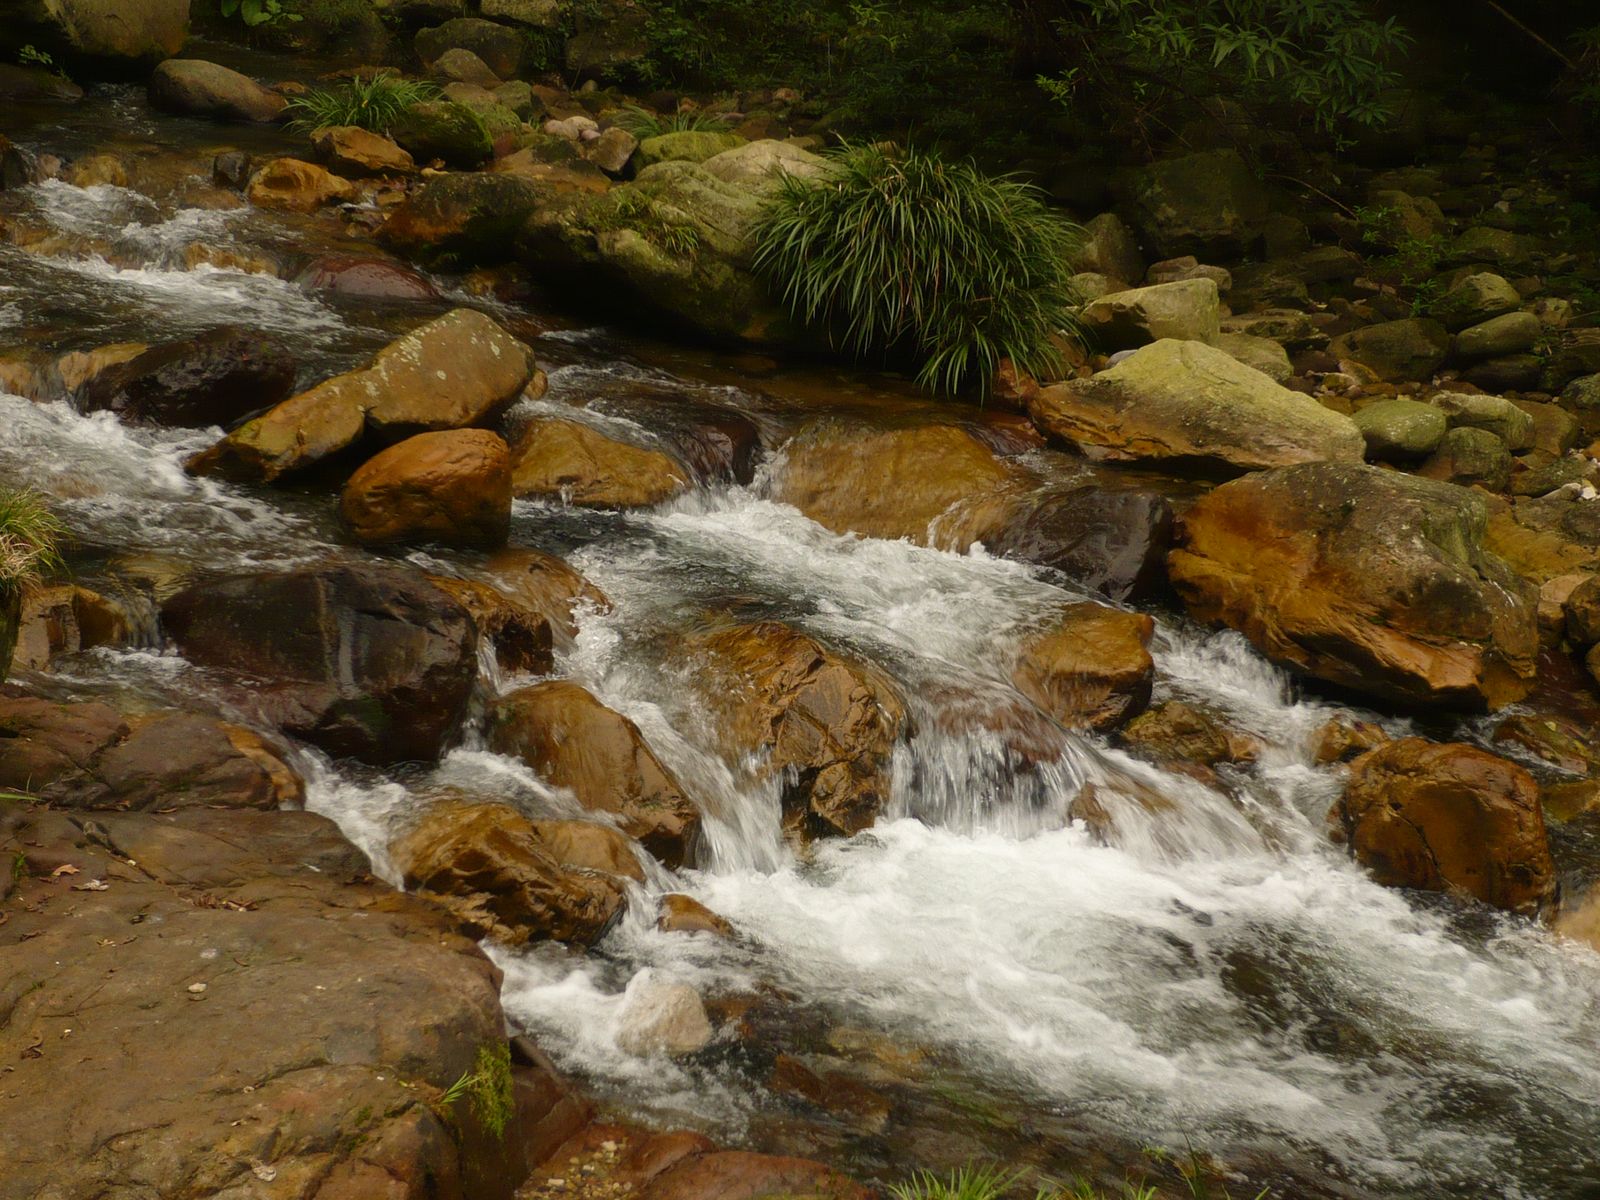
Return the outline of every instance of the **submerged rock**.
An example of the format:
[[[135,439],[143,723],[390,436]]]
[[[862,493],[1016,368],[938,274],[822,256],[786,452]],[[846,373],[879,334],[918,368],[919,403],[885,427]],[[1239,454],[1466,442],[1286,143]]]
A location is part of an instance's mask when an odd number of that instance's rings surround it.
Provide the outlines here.
[[[1267,656],[1322,680],[1384,699],[1471,708],[1498,707],[1523,697],[1533,684],[1537,646],[1534,595],[1502,560],[1483,549],[1488,512],[1481,498],[1459,487],[1356,464],[1319,463],[1284,468],[1233,480],[1201,499],[1180,519],[1178,542],[1168,561],[1172,582],[1195,618],[1239,629]]]
[[[354,473],[341,493],[341,516],[359,541],[370,545],[414,540],[494,547],[504,545],[509,531],[512,493],[510,463],[506,445],[499,435],[486,430],[449,430],[416,435],[376,455]]]
[[[1156,463],[1211,472],[1231,473],[1321,460],[1360,461],[1364,447],[1362,435],[1350,419],[1276,383],[1220,350],[1195,341],[1162,340],[1135,352],[1121,363],[1092,377],[1042,388],[1029,404],[1029,415],[1044,433],[1070,443],[1091,458]]]
[[[1460,892],[1494,906],[1534,914],[1554,900],[1556,884],[1536,782],[1523,768],[1478,748],[1459,744],[1441,745],[1406,737],[1371,752],[1353,763],[1347,789],[1335,810],[1353,853],[1381,884],[1426,890]]]
[[[1038,707],[1065,726],[1105,731],[1118,727],[1142,711],[1150,701],[1155,665],[1147,647],[1154,632],[1153,618],[1088,602],[1069,605],[1050,627],[1025,641],[1012,675],[1016,687]]]
[[[390,566],[336,564],[277,573],[236,575],[194,584],[163,604],[162,622],[188,660],[238,682],[240,703],[254,705],[264,720],[331,753],[378,764],[436,759],[459,727],[477,675],[477,629],[469,613],[450,597],[410,571]]]
[[[473,934],[512,945],[551,940],[589,946],[600,939],[625,908],[623,888],[610,875],[564,865],[549,853],[530,821],[508,806],[495,804],[448,805],[428,812],[416,828],[391,847],[391,855],[403,873],[405,885],[442,904]]]
[[[577,683],[557,679],[521,689],[500,698],[490,712],[489,745],[497,752],[518,757],[554,786],[568,789],[585,808],[618,816],[623,830],[668,866],[677,867],[694,862],[701,826],[700,812],[671,771],[658,759],[633,721],[605,705]]]
[[[109,410],[125,421],[196,427],[224,426],[282,401],[292,391],[296,373],[296,358],[279,342],[238,327],[222,327],[183,341],[164,344],[144,351],[122,362],[106,365],[85,382],[78,392],[76,405],[84,412]]]

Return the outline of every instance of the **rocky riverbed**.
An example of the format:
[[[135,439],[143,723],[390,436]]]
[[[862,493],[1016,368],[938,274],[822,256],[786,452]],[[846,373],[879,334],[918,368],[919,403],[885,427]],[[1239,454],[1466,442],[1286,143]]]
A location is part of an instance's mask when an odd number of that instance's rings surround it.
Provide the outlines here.
[[[788,97],[750,96],[724,131],[634,138],[612,92],[527,78],[515,4],[408,29],[403,63],[445,89],[390,132],[286,130],[283,106],[331,64],[211,43],[99,51],[143,62],[137,80],[76,88],[37,70],[0,70],[0,480],[48,495],[72,529],[71,574],[23,597],[0,731],[0,1197],[856,1197],[917,1170],[991,1158],[1048,1178],[1178,1177],[1149,1147],[1201,1148],[1222,1178],[1299,1197],[1584,1196],[1599,1181],[1595,993],[1600,514],[1600,335],[1559,283],[1595,271],[1594,250],[1541,232],[1560,193],[1536,147],[1500,153],[1442,117],[1425,159],[1352,165],[1339,199],[1261,180],[1232,149],[1203,148],[1130,171],[1084,219],[1082,322],[1096,342],[1051,380],[1008,376],[987,407],[928,401],[898,379],[838,364],[788,321],[752,271],[751,219],[780,175],[822,169]],[[1424,298],[1402,296],[1352,214],[1376,204],[1444,248]]]

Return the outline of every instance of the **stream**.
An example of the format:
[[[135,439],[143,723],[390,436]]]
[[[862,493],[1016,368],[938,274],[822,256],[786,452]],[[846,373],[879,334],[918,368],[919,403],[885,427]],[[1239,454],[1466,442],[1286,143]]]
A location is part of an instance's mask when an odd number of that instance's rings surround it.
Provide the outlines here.
[[[1227,792],[1127,757],[1098,738],[1057,732],[1051,759],[1022,772],[1002,733],[963,717],[1012,709],[1008,662],[1023,634],[1076,595],[1048,572],[999,558],[833,534],[770,498],[781,449],[745,485],[715,483],[653,510],[611,514],[517,501],[510,542],[561,554],[612,598],[612,612],[587,614],[556,668],[629,717],[707,811],[705,861],[676,875],[655,865],[642,893],[688,892],[736,926],[735,940],[658,933],[647,894],[596,950],[494,948],[508,1013],[612,1111],[664,1127],[688,1126],[754,1149],[817,1155],[881,1180],[987,1157],[1061,1176],[1082,1169],[1112,1178],[1153,1151],[1214,1155],[1235,1176],[1234,1195],[1572,1200],[1600,1196],[1600,956],[1527,921],[1376,887],[1328,837],[1325,815],[1340,786],[1338,771],[1314,766],[1314,733],[1343,707],[1301,694],[1235,634],[1208,632],[1158,609],[1156,697],[1199,701],[1263,744],[1257,765],[1227,775]],[[270,275],[192,260],[193,244],[281,259],[318,232],[296,217],[176,206],[194,164],[236,131],[148,114],[137,91],[111,86],[70,110],[24,111],[13,140],[64,155],[104,145],[164,167],[170,191],[46,183],[3,194],[3,214],[46,223],[74,248],[43,254],[0,244],[0,344],[63,351],[125,340],[167,340],[230,322],[284,337],[298,351],[303,385],[360,362],[397,334],[456,304],[479,304],[535,347],[551,388],[539,407],[649,427],[651,406],[683,401],[751,415],[771,448],[823,403],[864,422],[924,406],[899,384],[837,369],[762,365],[574,324],[553,300],[516,308],[469,295],[460,279],[436,279],[443,301],[362,308]],[[331,492],[253,489],[185,475],[181,463],[220,431],[122,426],[114,416],[0,393],[0,480],[42,489],[74,531],[76,572],[89,587],[136,578],[156,592],[194,572],[367,556],[343,540]],[[873,830],[797,857],[780,837],[777,788],[752,786],[718,756],[709,718],[676,674],[674,648],[709,613],[733,610],[745,619],[778,618],[884,669],[909,699],[913,735],[896,750],[892,808]],[[382,772],[297,750],[312,808],[333,818],[391,880],[387,841],[442,796],[507,799],[531,814],[582,815],[518,762],[489,753],[471,728],[439,765]],[[139,704],[194,704],[206,681],[156,638],[141,647],[83,652],[18,682],[54,695],[117,692]],[[696,986],[728,1034],[683,1063],[626,1055],[614,1039],[626,989],[647,974]],[[838,1102],[818,1108],[770,1086],[779,1054],[827,1079]],[[1087,780],[1110,817],[1104,837],[1068,819],[1067,806]],[[471,571],[474,555],[431,551],[408,556],[429,570]],[[290,143],[279,131],[246,130],[263,148]],[[485,669],[485,690],[529,683]]]

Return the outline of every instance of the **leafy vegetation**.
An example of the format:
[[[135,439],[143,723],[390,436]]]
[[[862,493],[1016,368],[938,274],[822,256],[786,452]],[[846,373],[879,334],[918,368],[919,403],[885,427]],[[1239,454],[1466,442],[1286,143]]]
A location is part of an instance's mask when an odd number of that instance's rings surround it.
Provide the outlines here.
[[[54,64],[53,56],[30,43],[22,45],[17,53],[17,63],[26,66],[30,65],[53,70]]]
[[[473,1069],[465,1073],[440,1095],[437,1106],[448,1113],[464,1098],[470,1101],[474,1114],[482,1125],[497,1139],[501,1138],[514,1112],[514,1098],[510,1067],[510,1046],[505,1042],[483,1044],[478,1049]]]
[[[1036,190],[1012,179],[991,177],[969,162],[949,162],[933,151],[875,146],[846,146],[833,155],[829,174],[818,181],[787,177],[758,224],[756,264],[798,319],[822,330],[855,355],[911,359],[920,384],[932,391],[951,394],[971,385],[985,389],[1003,358],[1032,374],[1049,373],[1059,358],[1053,339],[1070,327],[1076,299],[1069,283],[1068,260],[1080,231],[1046,207]]]
[[[294,22],[302,19],[300,15],[290,10],[284,0],[219,0],[219,9],[222,16],[231,19],[236,17],[249,28],[284,21]]]
[[[889,1189],[894,1200],[1004,1200],[1021,1194],[1022,1174],[990,1165],[964,1167],[943,1178],[925,1171]],[[1068,1184],[1042,1183],[1034,1190],[1035,1200],[1158,1200],[1164,1193],[1146,1181],[1126,1178],[1111,1191],[1081,1178]],[[1174,1170],[1192,1200],[1232,1200],[1228,1189],[1215,1183],[1215,1169],[1191,1149],[1183,1159],[1175,1162],[1165,1151],[1146,1151],[1152,1160]],[[1253,1195],[1253,1200],[1266,1200],[1268,1189],[1263,1189]]]
[[[65,535],[64,527],[45,502],[37,493],[27,489],[0,490],[0,595],[13,594],[44,576],[62,571],[63,567],[60,548]]]
[[[1439,235],[1420,236],[1407,230],[1400,211],[1390,206],[1364,206],[1354,210],[1369,271],[1380,281],[1410,296],[1414,315],[1421,315],[1436,298],[1440,286],[1435,274],[1448,243]]]
[[[696,109],[681,110],[672,114],[660,114],[636,105],[628,104],[614,122],[641,141],[651,137],[680,132],[717,132],[726,129],[728,119],[720,114],[706,113]]]
[[[376,133],[386,133],[404,111],[413,105],[438,98],[440,90],[428,82],[406,80],[390,73],[380,73],[366,78],[357,77],[338,87],[313,90],[289,100],[288,108],[293,118],[290,127],[308,132],[335,126],[356,126]]]

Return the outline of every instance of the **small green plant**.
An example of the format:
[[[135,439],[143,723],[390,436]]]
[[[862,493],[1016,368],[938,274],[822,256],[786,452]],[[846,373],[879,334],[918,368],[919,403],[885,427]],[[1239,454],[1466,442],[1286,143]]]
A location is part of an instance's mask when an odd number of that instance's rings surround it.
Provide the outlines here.
[[[389,73],[380,73],[367,78],[357,77],[338,87],[312,90],[289,101],[288,108],[292,116],[290,127],[300,132],[314,132],[320,129],[339,126],[356,126],[377,133],[387,133],[405,110],[416,104],[436,99],[441,93],[432,83],[406,80]]]
[[[60,572],[63,568],[60,548],[65,535],[64,527],[42,498],[30,489],[0,490],[0,598],[17,592],[46,575]]]
[[[448,1112],[464,1098],[468,1099],[480,1123],[497,1139],[501,1138],[514,1112],[514,1098],[510,1067],[510,1048],[507,1042],[485,1043],[479,1047],[473,1069],[465,1073],[441,1094],[437,1104],[440,1109]]]
[[[285,0],[219,0],[219,9],[224,18],[238,18],[248,27],[252,28],[284,21],[295,22],[302,20],[300,15],[291,11],[286,7]]]
[[[48,52],[39,49],[31,44],[25,44],[17,51],[17,62],[22,65],[33,65],[48,69],[54,69],[54,59]]]
[[[710,132],[726,130],[728,119],[724,114],[713,114],[694,109],[681,110],[672,114],[660,114],[637,105],[628,104],[614,122],[640,140],[671,133],[688,132]]]
[[[1075,298],[1069,279],[1069,256],[1082,232],[1047,207],[1036,189],[1011,178],[988,176],[969,161],[951,162],[928,150],[847,145],[833,155],[828,173],[813,180],[786,176],[758,223],[756,265],[798,319],[821,329],[858,356],[907,357],[915,363],[919,383],[932,392],[951,394],[971,385],[986,390],[1003,358],[1032,375],[1044,374],[1059,365],[1054,340],[1062,330],[1072,330]]]
[[[1020,1174],[993,1166],[967,1166],[943,1178],[928,1172],[919,1173],[907,1182],[889,1187],[890,1193],[896,1200],[1001,1200],[1009,1194],[1015,1194],[1020,1182]],[[1086,1180],[1078,1180],[1069,1185],[1043,1184],[1036,1189],[1036,1200],[1156,1200],[1158,1194],[1154,1188],[1126,1180],[1112,1194]]]

